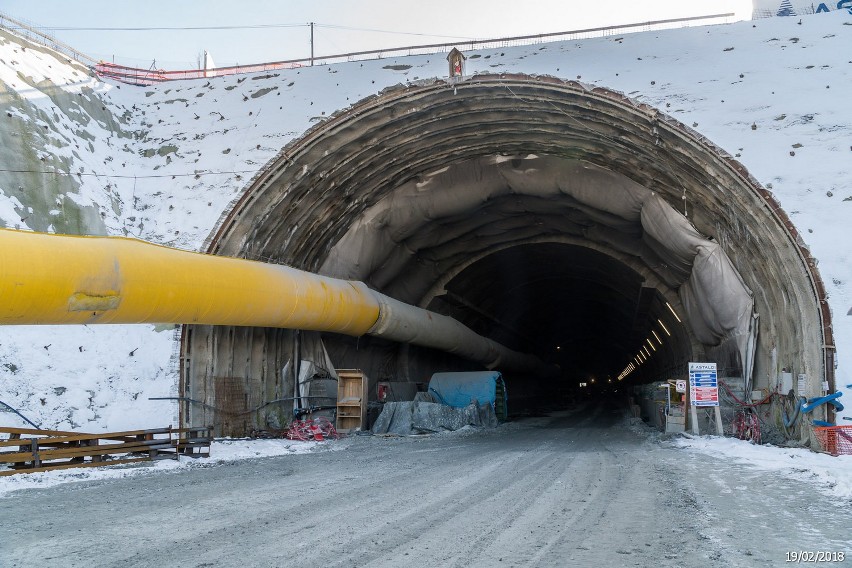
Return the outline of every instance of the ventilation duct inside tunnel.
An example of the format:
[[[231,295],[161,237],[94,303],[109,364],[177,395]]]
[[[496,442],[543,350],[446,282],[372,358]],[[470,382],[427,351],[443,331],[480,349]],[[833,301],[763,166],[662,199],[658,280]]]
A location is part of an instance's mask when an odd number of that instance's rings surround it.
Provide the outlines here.
[[[452,316],[484,336],[561,366],[563,377],[546,388],[559,389],[585,376],[645,382],[684,375],[687,360],[716,361],[723,376],[753,378],[754,388],[773,388],[782,367],[806,375],[813,385],[833,376],[830,318],[815,265],[783,211],[739,164],[693,131],[653,109],[606,90],[550,78],[519,76],[479,76],[463,81],[434,81],[392,89],[336,114],[287,147],[256,178],[210,238],[210,252],[252,258],[268,258],[325,275],[362,281],[391,298]],[[258,330],[250,336],[224,328],[192,326],[184,338],[183,390],[215,406],[215,376],[244,376],[249,394],[258,404],[292,390],[293,378],[282,372],[287,360],[298,360],[292,338]],[[325,333],[323,338],[335,367],[364,368],[373,380],[426,380],[432,372],[470,368],[470,364],[438,352],[371,339],[353,340]],[[196,408],[189,422],[215,419]],[[267,413],[255,417],[260,425],[273,419]]]

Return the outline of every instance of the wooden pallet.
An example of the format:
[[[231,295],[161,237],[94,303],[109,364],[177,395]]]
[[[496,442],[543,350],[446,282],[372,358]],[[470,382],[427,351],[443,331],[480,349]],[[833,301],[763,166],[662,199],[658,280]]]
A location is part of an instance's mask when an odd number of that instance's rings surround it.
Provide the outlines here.
[[[196,457],[206,457],[210,455],[211,428],[165,428],[94,434],[64,431],[0,427],[0,435],[7,434],[8,438],[0,441],[0,476],[70,468],[102,466],[165,459],[177,459],[181,456]]]

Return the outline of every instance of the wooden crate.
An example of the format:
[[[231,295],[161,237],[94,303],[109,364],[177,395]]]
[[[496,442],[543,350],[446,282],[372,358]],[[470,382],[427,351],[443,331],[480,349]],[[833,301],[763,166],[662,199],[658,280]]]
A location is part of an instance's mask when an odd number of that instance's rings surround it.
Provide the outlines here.
[[[338,387],[336,411],[336,428],[338,432],[345,433],[357,430],[364,430],[366,426],[368,391],[368,378],[361,370],[341,369],[337,370],[338,378]]]

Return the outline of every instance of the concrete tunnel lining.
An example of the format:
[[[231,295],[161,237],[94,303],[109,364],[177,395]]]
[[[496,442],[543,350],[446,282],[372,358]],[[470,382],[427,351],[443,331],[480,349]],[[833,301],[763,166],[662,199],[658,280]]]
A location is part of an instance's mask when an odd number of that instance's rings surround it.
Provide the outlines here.
[[[447,282],[477,259],[537,240],[585,242],[589,248],[609,248],[632,263],[654,289],[670,300],[688,274],[665,248],[650,246],[643,227],[604,210],[610,203],[591,205],[565,193],[543,191],[563,173],[583,168],[644,195],[653,194],[665,208],[686,212],[703,245],[708,235],[725,252],[745,288],[755,289],[754,303],[762,321],[754,367],[756,385],[770,375],[770,361],[799,369],[817,380],[830,375],[830,323],[820,305],[821,285],[816,269],[781,209],[739,164],[691,130],[655,110],[603,89],[550,78],[519,76],[480,76],[459,82],[432,81],[392,89],[345,109],[282,150],[253,181],[224,217],[209,242],[210,252],[268,259],[333,276],[364,279],[370,286],[398,299],[441,311],[439,296]],[[266,361],[267,342],[230,346],[226,330],[199,327],[184,344],[182,388],[215,403],[215,376],[261,376],[262,390],[287,391],[282,361]],[[429,366],[420,364],[404,369],[406,356],[374,365],[356,343],[354,348],[330,347],[336,367],[364,366],[378,378],[413,377]],[[730,373],[741,372],[741,362],[731,357],[731,346],[715,346],[689,325],[675,365],[658,365],[655,374],[674,371],[686,355],[714,358]],[[414,215],[426,186],[452,171],[467,171],[465,183],[448,183],[446,191],[458,200],[474,197],[468,207],[442,201],[443,211]],[[508,177],[525,180],[516,188],[482,202],[480,198],[498,186],[485,184],[478,194],[465,192],[468,185]],[[551,176],[523,174],[529,162],[550,162]],[[465,324],[476,328],[475,310],[453,312]],[[239,354],[227,355],[220,348],[227,344]],[[275,353],[293,351],[286,345],[277,345]],[[390,346],[385,350],[408,353],[409,349]],[[620,356],[626,365],[634,353]],[[451,364],[436,355],[435,364]]]

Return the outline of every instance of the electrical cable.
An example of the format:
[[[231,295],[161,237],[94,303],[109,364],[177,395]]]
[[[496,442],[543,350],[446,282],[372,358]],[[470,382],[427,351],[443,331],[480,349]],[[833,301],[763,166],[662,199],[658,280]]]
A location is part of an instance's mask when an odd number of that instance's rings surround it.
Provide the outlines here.
[[[161,26],[139,27],[91,27],[59,26],[41,25],[40,27],[52,31],[181,31],[204,30],[227,30],[250,29],[277,28],[304,27],[309,27],[311,24],[295,23],[290,24],[265,24],[243,25],[209,26]],[[27,28],[13,27],[8,27],[13,30]]]
[[[259,170],[241,170],[227,171],[186,173],[170,174],[135,175],[117,174],[106,174],[90,172],[72,172],[37,170],[28,170],[0,168],[0,172],[9,173],[42,174],[72,176],[86,176],[112,178],[135,179],[191,177],[197,177],[209,175],[223,175],[253,173],[257,173]]]
[[[12,412],[17,415],[25,421],[36,429],[41,429],[41,427],[30,420],[22,414],[16,409],[8,404],[0,400],[0,405],[2,405]]]
[[[336,409],[338,407],[335,405],[314,405],[302,408],[298,408],[294,410],[294,417],[297,419],[307,414],[310,414],[317,411]],[[324,398],[331,398],[329,397],[321,397]]]
[[[231,416],[241,416],[253,413],[273,404],[301,399],[335,399],[335,397],[329,396],[301,396],[299,397],[289,397],[281,398],[266,402],[252,409],[238,412],[211,405],[198,400],[186,397],[149,397],[148,400],[171,400],[183,402],[189,402],[210,410]]]
[[[356,31],[382,33],[399,35],[418,36],[427,37],[446,38],[458,40],[476,41],[478,38],[463,36],[457,36],[440,34],[436,34],[412,32],[407,32],[368,28],[363,28],[347,26],[327,24],[321,24],[315,23],[315,26],[321,28]]]
[[[311,23],[285,23],[281,24],[257,24],[210,26],[151,26],[129,27],[106,26],[98,27],[58,26],[43,25],[42,27],[53,32],[58,31],[126,31],[130,32],[147,31],[176,31],[223,30],[297,28],[311,28]],[[474,37],[418,32],[410,32],[329,24],[313,23],[314,27],[320,28],[353,31],[381,33],[399,35],[444,38],[459,40],[476,41]],[[10,29],[23,29],[18,27],[10,27]]]

